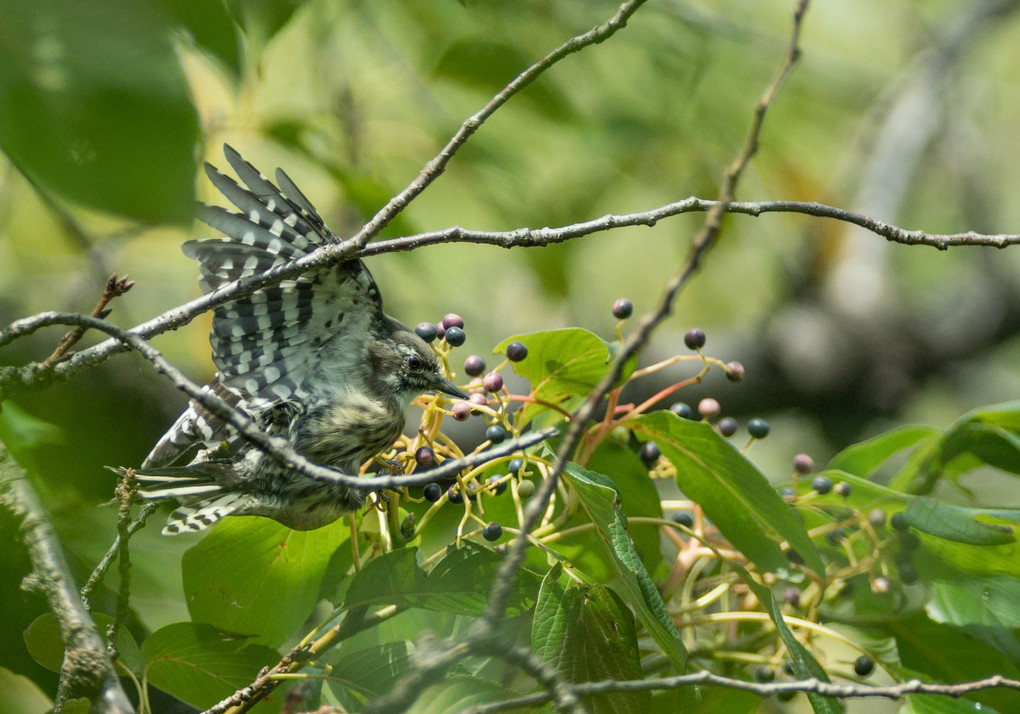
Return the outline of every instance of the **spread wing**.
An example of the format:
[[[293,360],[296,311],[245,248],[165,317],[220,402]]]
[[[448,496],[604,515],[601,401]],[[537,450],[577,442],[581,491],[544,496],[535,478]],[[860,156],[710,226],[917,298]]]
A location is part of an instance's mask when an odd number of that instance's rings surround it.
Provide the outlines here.
[[[343,345],[360,343],[373,321],[383,320],[381,297],[372,276],[359,259],[310,271],[215,308],[210,341],[218,378],[205,388],[251,416],[266,415],[268,410],[288,410],[307,397],[306,381],[313,370],[321,366],[325,347],[333,344],[332,354],[343,351]],[[202,292],[209,293],[236,281],[303,257],[323,245],[341,241],[325,224],[311,203],[280,168],[276,173],[279,188],[227,145],[224,154],[244,186],[206,163],[208,178],[239,211],[208,205],[200,207],[199,219],[224,233],[224,237],[187,241],[183,247],[185,254],[199,261]],[[142,468],[160,467],[218,456],[235,456],[241,445],[234,430],[193,401],[148,455]]]
[[[309,396],[304,385],[324,346],[346,335],[366,334],[372,323],[383,319],[381,297],[372,277],[359,259],[312,271],[215,308],[210,341],[221,384],[248,399],[255,410],[288,400],[299,400]],[[310,202],[281,169],[275,173],[280,189],[227,145],[224,154],[244,185],[237,183],[207,163],[205,168],[212,183],[240,210],[236,212],[213,206],[203,206],[199,216],[202,221],[224,233],[225,237],[185,242],[183,252],[199,261],[202,291],[209,293],[236,280],[260,273],[304,256],[324,245],[341,241],[326,225]]]

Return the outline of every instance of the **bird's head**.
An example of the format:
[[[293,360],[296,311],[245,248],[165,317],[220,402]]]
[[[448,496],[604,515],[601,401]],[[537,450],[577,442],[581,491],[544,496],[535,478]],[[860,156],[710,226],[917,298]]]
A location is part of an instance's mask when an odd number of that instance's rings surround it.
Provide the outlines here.
[[[417,397],[426,392],[440,392],[466,400],[470,396],[458,388],[442,374],[440,364],[434,351],[417,334],[393,320],[392,330],[369,343],[369,353],[374,374],[374,384],[388,396],[393,398],[405,407]]]

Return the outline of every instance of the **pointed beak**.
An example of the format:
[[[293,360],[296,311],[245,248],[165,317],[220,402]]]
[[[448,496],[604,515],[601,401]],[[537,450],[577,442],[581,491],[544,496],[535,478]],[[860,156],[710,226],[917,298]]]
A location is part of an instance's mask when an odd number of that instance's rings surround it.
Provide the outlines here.
[[[462,399],[468,399],[469,395],[457,387],[449,380],[441,376],[438,376],[434,383],[433,388],[435,391],[444,393]]]

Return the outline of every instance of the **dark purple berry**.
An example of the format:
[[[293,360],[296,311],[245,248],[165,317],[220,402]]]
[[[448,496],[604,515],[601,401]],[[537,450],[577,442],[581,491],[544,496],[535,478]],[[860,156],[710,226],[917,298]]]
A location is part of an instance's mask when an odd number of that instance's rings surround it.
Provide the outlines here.
[[[744,366],[740,362],[732,361],[727,363],[725,367],[726,378],[733,382],[738,382],[743,379],[745,372]]]
[[[815,467],[813,459],[808,454],[800,453],[793,458],[793,465],[795,470],[798,474],[805,475],[811,473]]]
[[[487,440],[495,444],[502,443],[507,438],[508,434],[507,430],[500,424],[495,424],[488,427],[485,434]]]
[[[428,502],[435,503],[441,499],[443,492],[442,487],[437,483],[430,483],[425,486],[423,491],[424,497]]]
[[[837,545],[843,542],[846,537],[846,532],[844,528],[836,528],[826,534],[827,539],[832,545]]]
[[[758,418],[753,418],[748,423],[746,428],[750,436],[755,439],[764,439],[770,432],[770,425],[764,419]]]
[[[698,405],[698,414],[704,419],[710,421],[718,417],[721,412],[721,407],[718,401],[712,398],[705,398],[700,401]]]
[[[721,435],[728,438],[734,435],[738,429],[738,423],[736,419],[732,417],[726,417],[717,422],[717,428]]]
[[[473,393],[469,396],[469,401],[473,404],[483,406],[487,404],[488,400],[484,393],[477,392]]]
[[[661,455],[661,449],[653,442],[647,442],[640,448],[639,455],[642,460],[649,468],[654,465]]]
[[[669,408],[672,413],[680,417],[688,420],[693,419],[694,415],[693,411],[689,405],[683,402],[676,402]]]
[[[772,668],[762,665],[755,669],[754,676],[755,680],[760,683],[768,683],[774,681],[776,677],[776,673]]]
[[[893,529],[901,532],[905,531],[910,527],[903,512],[897,512],[891,516],[889,523]]]
[[[445,337],[446,333],[446,327],[441,324],[443,323],[438,323],[436,326],[436,334],[437,338],[441,340]]]
[[[470,376],[476,377],[480,375],[484,372],[486,365],[484,359],[478,355],[471,355],[464,361],[464,371]]]
[[[851,494],[852,488],[850,484],[844,481],[840,481],[835,484],[833,490],[836,494],[846,499]]]
[[[528,353],[527,347],[521,341],[513,341],[506,346],[506,357],[512,362],[519,362],[526,358]]]
[[[782,596],[783,601],[795,608],[799,606],[801,593],[799,589],[795,587],[788,587],[783,591]]]
[[[485,539],[491,542],[497,541],[503,534],[503,530],[500,524],[494,522],[490,522],[482,529],[482,534]]]
[[[867,677],[873,672],[875,665],[874,661],[869,657],[865,655],[862,655],[854,661],[854,670],[857,675],[861,677]]]
[[[875,508],[868,513],[867,518],[872,527],[877,530],[881,529],[885,526],[887,515],[885,511],[881,508]]]
[[[449,502],[453,504],[459,504],[463,503],[464,497],[458,487],[453,485],[448,488],[447,494]]]
[[[435,464],[435,455],[433,449],[428,446],[420,446],[415,452],[415,459],[417,464],[422,467],[428,467]]]
[[[508,483],[507,479],[501,476],[493,476],[489,478],[488,483],[491,488],[494,495],[500,495],[506,490]]]
[[[447,313],[440,322],[448,331],[452,327],[463,329],[464,325],[464,321],[461,316],[454,313]]]
[[[437,338],[437,326],[429,322],[421,322],[416,326],[414,331],[421,339],[427,343],[431,342]]]
[[[697,328],[693,328],[685,334],[684,339],[685,345],[692,350],[699,350],[706,344],[706,336],[703,330]]]
[[[620,298],[613,303],[612,310],[613,315],[618,319],[623,320],[629,318],[633,312],[633,305],[629,299],[624,298]]]
[[[497,372],[489,372],[483,379],[483,387],[489,392],[494,393],[502,389],[504,382],[502,376]]]
[[[693,527],[694,522],[692,513],[688,511],[682,511],[672,515],[672,520],[679,525],[689,528]]]
[[[467,401],[458,401],[452,406],[451,410],[453,415],[456,420],[461,421],[468,419],[471,413],[471,403]]]
[[[516,475],[522,469],[524,464],[523,459],[515,458],[511,459],[508,465],[508,473]]]
[[[466,340],[466,335],[463,329],[455,326],[447,327],[445,334],[445,339],[448,344],[454,347],[458,347],[464,344]]]
[[[826,495],[832,490],[833,484],[832,480],[828,477],[823,475],[819,475],[814,478],[811,483],[812,489],[821,495]]]

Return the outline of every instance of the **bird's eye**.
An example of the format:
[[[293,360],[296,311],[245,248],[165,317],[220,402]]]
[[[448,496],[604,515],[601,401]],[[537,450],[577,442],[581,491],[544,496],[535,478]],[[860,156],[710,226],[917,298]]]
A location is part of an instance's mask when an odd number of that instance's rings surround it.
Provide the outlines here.
[[[420,370],[423,366],[423,362],[419,357],[415,355],[408,356],[407,364],[410,369],[415,371]]]

